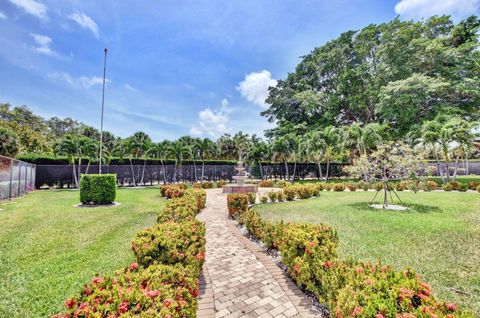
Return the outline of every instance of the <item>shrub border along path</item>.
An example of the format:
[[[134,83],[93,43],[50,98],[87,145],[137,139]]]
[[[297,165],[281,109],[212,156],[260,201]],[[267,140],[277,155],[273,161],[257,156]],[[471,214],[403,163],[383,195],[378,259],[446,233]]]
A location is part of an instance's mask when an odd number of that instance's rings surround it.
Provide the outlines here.
[[[321,315],[290,278],[262,250],[241,234],[233,221],[227,219],[227,200],[225,195],[221,194],[221,189],[207,190],[207,203],[205,209],[198,215],[198,219],[205,222],[207,243],[205,262],[203,268],[203,274],[200,280],[200,296],[197,314],[198,318],[214,317],[218,318],[223,317],[317,317]]]

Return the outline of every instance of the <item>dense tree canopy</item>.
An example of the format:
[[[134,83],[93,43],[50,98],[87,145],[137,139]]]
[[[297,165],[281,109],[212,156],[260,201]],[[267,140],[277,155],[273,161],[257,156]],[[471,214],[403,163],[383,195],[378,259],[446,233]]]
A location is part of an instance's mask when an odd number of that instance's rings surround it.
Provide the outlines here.
[[[361,30],[345,32],[337,38],[314,50],[303,58],[294,71],[272,88],[267,101],[271,106],[262,113],[269,121],[277,123],[277,127],[267,132],[267,136],[273,137],[296,132],[297,125],[305,125],[309,131],[325,127],[358,124],[362,126],[372,123],[387,125],[394,139],[402,138],[414,129],[419,132],[422,122],[435,119],[439,114],[449,114],[469,120],[477,120],[480,115],[480,55],[478,37],[480,23],[477,17],[471,17],[454,25],[448,17],[442,16],[418,22],[395,20],[386,23],[369,25]]]

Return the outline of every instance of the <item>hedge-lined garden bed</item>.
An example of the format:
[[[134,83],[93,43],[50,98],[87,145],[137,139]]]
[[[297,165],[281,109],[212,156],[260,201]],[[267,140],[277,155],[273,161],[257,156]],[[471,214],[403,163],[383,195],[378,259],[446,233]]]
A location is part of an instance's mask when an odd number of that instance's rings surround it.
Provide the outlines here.
[[[158,215],[158,224],[138,232],[132,243],[132,249],[136,258],[136,262],[108,277],[95,277],[83,290],[80,295],[69,299],[65,302],[66,312],[53,316],[57,318],[78,317],[116,317],[121,315],[130,316],[153,317],[196,317],[197,297],[199,293],[198,278],[205,256],[205,229],[203,224],[195,219],[195,215],[205,206],[206,195],[204,190],[187,190],[168,201],[165,207]]]
[[[327,225],[321,224],[270,222],[261,218],[259,214],[252,209],[241,209],[235,215],[240,223],[244,224],[251,234],[263,241],[267,248],[277,249],[281,253],[282,261],[287,268],[290,275],[297,284],[312,293],[321,302],[328,304],[332,317],[396,317],[400,318],[421,317],[473,317],[469,313],[459,310],[455,304],[437,300],[432,294],[430,286],[426,283],[412,270],[397,271],[388,265],[367,263],[357,260],[341,260],[337,255],[339,241],[336,231]],[[238,197],[231,199],[231,205],[244,206],[233,201],[244,202],[245,198]]]

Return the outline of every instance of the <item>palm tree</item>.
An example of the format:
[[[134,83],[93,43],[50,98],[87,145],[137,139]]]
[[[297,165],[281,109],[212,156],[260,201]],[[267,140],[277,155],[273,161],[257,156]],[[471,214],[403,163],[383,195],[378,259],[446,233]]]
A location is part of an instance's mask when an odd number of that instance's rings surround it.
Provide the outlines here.
[[[98,158],[98,154],[99,146],[94,140],[90,139],[83,144],[82,149],[82,154],[88,158],[88,162],[85,174],[88,174],[89,168],[91,164],[91,162],[97,160]],[[102,154],[104,154],[109,150],[105,149]]]
[[[197,140],[194,148],[195,148],[197,153],[198,153],[199,157],[202,161],[201,180],[203,183],[204,177],[204,172],[205,160],[212,157],[212,156],[216,154],[216,146],[214,142],[207,138],[203,138],[205,139],[199,139]]]
[[[326,181],[328,181],[329,175],[330,162],[334,159],[335,156],[340,149],[341,145],[340,140],[340,136],[336,128],[332,126],[327,126],[320,132],[321,136],[324,158],[326,162]]]
[[[147,150],[148,155],[154,158],[159,159],[162,167],[163,173],[163,181],[165,185],[166,183],[166,173],[164,164],[164,160],[166,160],[168,155],[169,143],[168,141],[162,141],[164,142],[153,143],[149,146],[151,147]]]
[[[129,149],[132,153],[133,157],[136,159],[143,157],[144,159],[143,169],[142,170],[140,184],[143,184],[144,174],[146,163],[147,158],[146,156],[146,152],[152,142],[150,137],[145,133],[141,131],[134,133],[131,137],[127,138],[129,141],[128,143]]]
[[[253,142],[251,146],[248,150],[247,153],[247,160],[251,161],[254,164],[258,164],[260,172],[261,178],[262,180],[265,179],[262,163],[262,161],[267,160],[270,158],[268,157],[269,153],[268,144],[261,140],[256,140],[258,141]]]
[[[322,171],[321,162],[323,158],[324,152],[323,143],[320,132],[316,131],[312,131],[305,136],[305,149],[307,156],[317,164],[318,172],[319,179],[323,179],[323,175]]]
[[[275,161],[283,162],[285,167],[286,179],[288,180],[290,179],[288,165],[288,159],[290,155],[290,144],[288,138],[285,136],[281,136],[276,138],[273,143],[272,150],[273,154],[272,155],[272,159]]]
[[[74,179],[75,187],[78,187],[78,179],[76,170],[75,165],[75,160],[78,150],[78,138],[74,135],[65,135],[62,139],[57,142],[54,147],[54,154],[55,156],[59,155],[63,155],[67,157],[68,161],[72,166],[72,172]]]
[[[169,154],[175,161],[175,167],[173,179],[173,182],[177,183],[177,173],[180,168],[181,168],[184,158],[189,152],[189,148],[186,146],[180,141],[176,141],[172,143],[171,142],[169,149],[168,148]]]
[[[434,156],[436,160],[437,170],[441,177],[443,182],[446,182],[443,173],[441,168],[440,170],[440,162],[439,158],[440,150],[440,131],[442,127],[441,122],[435,121],[427,121],[422,125],[421,132],[421,138],[420,142],[425,148],[430,147],[431,152]]]

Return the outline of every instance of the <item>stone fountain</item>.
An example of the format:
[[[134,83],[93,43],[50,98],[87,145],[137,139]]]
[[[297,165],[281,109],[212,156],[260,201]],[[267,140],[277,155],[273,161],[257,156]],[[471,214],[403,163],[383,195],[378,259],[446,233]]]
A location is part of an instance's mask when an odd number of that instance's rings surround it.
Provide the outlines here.
[[[223,193],[247,193],[252,192],[256,193],[258,190],[257,185],[253,184],[244,184],[248,177],[245,172],[245,168],[243,164],[243,156],[240,150],[239,156],[239,160],[235,168],[237,174],[232,177],[237,183],[230,184],[223,186]]]

